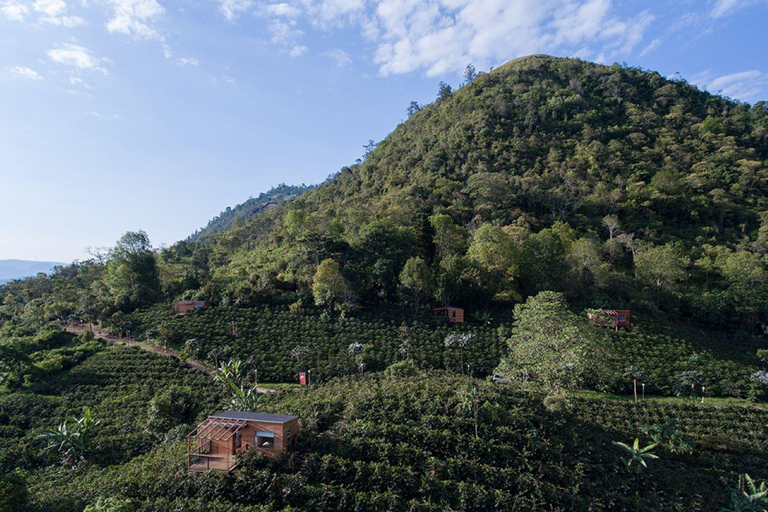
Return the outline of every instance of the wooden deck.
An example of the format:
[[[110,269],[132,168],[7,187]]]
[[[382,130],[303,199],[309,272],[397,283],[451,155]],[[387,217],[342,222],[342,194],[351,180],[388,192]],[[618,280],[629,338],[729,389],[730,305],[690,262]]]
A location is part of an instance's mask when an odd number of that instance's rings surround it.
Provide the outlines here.
[[[237,461],[233,457],[212,455],[206,455],[194,454],[189,457],[188,462],[189,470],[195,472],[204,472],[210,470],[229,472],[233,471],[237,465]]]

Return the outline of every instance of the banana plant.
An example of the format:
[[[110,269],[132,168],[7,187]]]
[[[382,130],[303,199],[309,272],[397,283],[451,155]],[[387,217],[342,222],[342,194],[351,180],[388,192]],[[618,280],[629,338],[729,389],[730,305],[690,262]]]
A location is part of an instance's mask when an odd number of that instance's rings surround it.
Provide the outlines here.
[[[739,475],[739,481],[738,488],[732,491],[731,501],[728,507],[723,509],[723,512],[764,512],[768,511],[768,485],[765,481],[759,484],[746,473]]]
[[[625,443],[619,442],[613,442],[614,445],[620,447],[627,455],[627,457],[622,459],[628,469],[633,470],[638,474],[642,473],[645,468],[647,468],[647,460],[656,459],[660,457],[650,452],[658,446],[658,444],[654,443],[641,448],[639,438],[636,438],[631,446]]]
[[[214,375],[215,379],[224,384],[231,390],[232,395],[228,404],[235,410],[253,412],[257,410],[259,397],[256,386],[250,386],[245,383],[244,372],[244,368],[242,364],[239,360],[233,360],[226,363],[222,363]]]

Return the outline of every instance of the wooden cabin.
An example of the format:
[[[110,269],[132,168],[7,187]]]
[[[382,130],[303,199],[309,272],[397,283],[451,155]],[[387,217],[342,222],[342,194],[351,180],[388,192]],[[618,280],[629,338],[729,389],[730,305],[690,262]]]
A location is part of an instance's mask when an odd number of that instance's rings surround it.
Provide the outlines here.
[[[197,301],[185,300],[174,303],[174,311],[176,315],[183,316],[200,309],[202,309],[210,306],[210,303],[203,301]]]
[[[299,428],[298,416],[246,412],[240,411],[226,411],[209,417],[187,436],[187,460],[189,470],[195,472],[210,470],[232,472],[238,465],[237,456],[249,449],[257,450],[268,456],[294,448]]]
[[[588,318],[593,325],[607,327],[612,327],[618,331],[618,327],[630,327],[630,310],[620,310],[604,309],[600,311],[592,311],[588,312]]]
[[[464,323],[464,311],[462,308],[452,307],[442,307],[434,309],[434,319],[439,320],[447,319],[448,322],[453,323]]]

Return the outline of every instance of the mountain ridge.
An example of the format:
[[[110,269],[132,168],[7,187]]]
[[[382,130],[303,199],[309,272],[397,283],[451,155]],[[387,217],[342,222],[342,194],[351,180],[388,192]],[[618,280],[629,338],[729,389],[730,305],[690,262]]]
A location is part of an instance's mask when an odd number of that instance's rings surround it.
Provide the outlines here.
[[[0,284],[2,284],[17,279],[21,279],[35,275],[40,272],[49,273],[57,266],[65,265],[64,263],[58,262],[12,259],[0,260]]]

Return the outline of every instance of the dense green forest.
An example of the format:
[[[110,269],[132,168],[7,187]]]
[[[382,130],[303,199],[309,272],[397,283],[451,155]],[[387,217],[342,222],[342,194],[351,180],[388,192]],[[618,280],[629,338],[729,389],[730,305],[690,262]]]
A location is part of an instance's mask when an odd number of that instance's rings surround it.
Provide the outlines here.
[[[109,251],[38,276],[0,286],[0,448],[4,474],[0,491],[41,511],[128,510],[717,510],[745,499],[747,475],[766,480],[768,368],[768,103],[737,103],[646,70],[534,55],[469,78],[456,91],[441,83],[435,103],[409,107],[409,118],[382,141],[367,146],[365,157],[316,187],[279,187],[224,213],[186,240],[157,251],[143,231],[128,232]],[[298,371],[311,370],[315,387],[261,396],[258,409],[300,415],[303,432],[298,452],[270,460],[248,456],[236,476],[186,474],[180,441],[197,420],[225,405],[227,392],[218,383],[176,361],[61,332],[71,325],[97,325],[117,335],[173,347],[181,356],[216,366],[237,359],[269,382],[295,382]],[[586,318],[603,308],[631,309],[632,327],[616,330],[593,325]],[[65,425],[82,441],[63,457],[41,441]],[[464,307],[467,321],[459,326],[435,322],[431,308],[445,305]],[[184,299],[205,300],[211,305],[184,317],[173,315],[172,302]],[[648,402],[631,396],[641,387]]]
[[[294,199],[305,192],[314,188],[313,186],[292,186],[280,184],[268,191],[251,198],[233,208],[229,207],[217,216],[210,220],[204,228],[198,230],[188,237],[187,241],[198,241],[240,225],[265,210],[278,205],[282,201]]]

